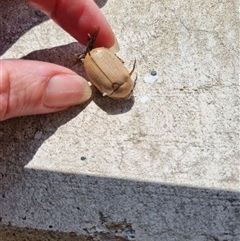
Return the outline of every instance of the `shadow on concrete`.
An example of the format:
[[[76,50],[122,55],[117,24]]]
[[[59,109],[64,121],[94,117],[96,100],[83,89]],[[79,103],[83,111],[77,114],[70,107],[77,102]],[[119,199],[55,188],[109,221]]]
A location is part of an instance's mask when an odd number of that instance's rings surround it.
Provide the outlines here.
[[[68,233],[52,231],[48,231],[29,228],[20,228],[14,227],[10,225],[0,225],[0,236],[1,240],[8,241],[46,241],[44,240],[51,241],[57,241],[55,240],[64,241],[94,241],[93,239],[89,239],[89,238],[83,235],[78,235],[75,233]]]
[[[93,100],[97,106],[110,115],[116,115],[125,113],[129,111],[130,111],[134,104],[134,96],[127,100],[119,99],[113,99],[109,97],[105,96],[101,96],[103,95],[97,90],[93,87],[94,88],[93,93]]]
[[[40,24],[45,21],[49,19],[47,16],[40,11],[32,7],[24,1],[20,0],[14,0],[16,1],[9,0],[11,1],[1,1],[0,5],[1,13],[0,17],[1,29],[1,36],[0,55],[4,54],[17,40],[29,30],[35,26]]]
[[[80,106],[75,106],[63,111],[56,113],[41,115],[30,116],[22,117],[15,118],[0,122],[0,163],[0,183],[2,175],[3,179],[6,173],[9,183],[11,183],[13,179],[10,173],[14,174],[14,172],[10,172],[13,164],[21,174],[25,165],[30,162],[37,151],[44,141],[54,134],[55,132],[60,126],[65,124],[73,118],[80,114],[87,106],[90,103],[88,102]],[[38,132],[41,132],[41,137],[36,137]],[[18,181],[19,177],[16,172],[16,181]]]
[[[57,241],[96,241],[96,237],[87,235],[79,235],[73,232],[67,233],[66,232],[52,231],[41,230],[30,228],[19,228],[9,225],[1,225],[0,223],[0,233],[2,240],[7,241]],[[102,233],[102,235],[98,236],[99,240],[103,241],[107,240],[114,241],[125,241],[127,240],[123,237],[119,237],[106,234]]]
[[[13,235],[29,237],[25,240],[44,240],[35,237],[47,237],[51,240],[66,240],[71,234],[74,240],[109,240],[113,241],[134,240],[147,240],[151,241],[161,240],[208,241],[237,241],[240,234],[240,204],[239,193],[225,191],[164,184],[112,178],[106,178],[79,174],[61,173],[29,169],[22,169],[19,180],[13,185],[7,176],[16,175],[16,169],[19,164],[12,162],[12,168],[8,170],[2,180],[0,201],[2,209],[1,213],[0,234],[9,241]],[[60,235],[62,239],[56,239]]]
[[[100,8],[104,7],[108,0],[94,0],[94,1],[98,6]]]

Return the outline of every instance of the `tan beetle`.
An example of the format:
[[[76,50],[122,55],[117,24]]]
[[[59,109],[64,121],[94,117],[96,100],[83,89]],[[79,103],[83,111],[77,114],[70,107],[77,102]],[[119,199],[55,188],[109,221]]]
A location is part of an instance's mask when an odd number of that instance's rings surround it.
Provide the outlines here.
[[[128,71],[124,65],[122,60],[108,49],[103,47],[94,48],[94,44],[96,40],[99,30],[99,28],[92,36],[88,34],[88,42],[86,51],[84,53],[77,55],[77,59],[84,59],[84,66],[86,73],[89,78],[91,82],[104,96],[108,96],[112,98],[121,99],[129,99],[132,95],[135,84],[131,78],[132,73],[133,73],[135,68],[136,60],[134,62],[133,68],[130,73]]]

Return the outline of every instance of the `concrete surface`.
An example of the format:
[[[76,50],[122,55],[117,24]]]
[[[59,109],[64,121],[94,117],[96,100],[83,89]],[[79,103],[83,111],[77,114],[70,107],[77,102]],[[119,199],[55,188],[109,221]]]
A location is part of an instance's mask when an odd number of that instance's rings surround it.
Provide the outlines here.
[[[222,0],[194,1],[153,0],[149,1],[113,0],[99,2],[100,6],[114,29],[121,48],[119,55],[130,70],[135,57],[137,61],[136,71],[138,78],[133,98],[128,101],[118,101],[103,97],[97,91],[92,102],[59,113],[46,115],[17,118],[0,123],[1,148],[0,157],[1,184],[0,189],[0,240],[89,240],[118,241],[126,240],[149,241],[167,240],[216,241],[240,241],[239,152],[239,88],[238,64],[239,48],[239,2]],[[52,62],[71,67],[73,56],[84,48],[46,17],[21,1],[1,1],[1,54],[4,59],[9,57],[35,59]],[[158,80],[151,84],[144,81],[154,69],[158,74]],[[73,69],[80,74],[85,75],[82,66]]]

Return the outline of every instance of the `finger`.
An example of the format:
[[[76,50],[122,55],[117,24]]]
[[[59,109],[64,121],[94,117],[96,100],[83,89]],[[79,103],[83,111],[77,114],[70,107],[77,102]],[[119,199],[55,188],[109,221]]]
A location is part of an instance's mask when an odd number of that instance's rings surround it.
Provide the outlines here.
[[[22,60],[0,60],[0,120],[4,120],[10,118],[19,116],[54,112],[65,109],[72,105],[80,104],[88,100],[91,96],[91,89],[86,80],[79,76],[74,72],[64,67],[53,64],[38,61]]]
[[[45,13],[61,26],[65,30],[81,43],[85,45],[87,44],[87,38],[88,34],[93,34],[98,28],[100,29],[98,37],[96,41],[96,46],[101,46],[109,48],[113,48],[117,52],[119,47],[113,32],[109,24],[104,16],[98,7],[93,0],[71,0],[73,1],[65,0],[50,0],[25,0]]]

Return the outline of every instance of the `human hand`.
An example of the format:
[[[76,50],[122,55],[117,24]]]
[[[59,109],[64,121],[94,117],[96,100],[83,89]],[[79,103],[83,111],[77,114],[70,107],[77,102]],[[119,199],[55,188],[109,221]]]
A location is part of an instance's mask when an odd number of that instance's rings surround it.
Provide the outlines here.
[[[62,110],[74,105],[80,104],[88,100],[91,96],[91,89],[86,80],[67,68],[57,65],[39,61],[6,59],[0,61],[1,65],[0,78],[0,121],[19,116],[48,113]],[[50,17],[66,31],[82,44],[86,45],[87,38],[86,37],[88,33],[93,33],[99,26],[100,30],[95,46],[102,46],[118,50],[118,45],[110,26],[105,18],[95,3],[91,0],[71,0],[73,1],[64,0],[60,1],[56,0],[25,0],[29,3],[42,11]]]

